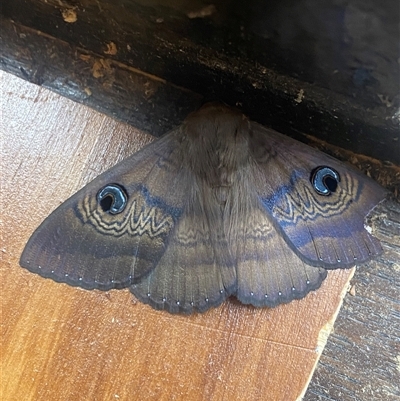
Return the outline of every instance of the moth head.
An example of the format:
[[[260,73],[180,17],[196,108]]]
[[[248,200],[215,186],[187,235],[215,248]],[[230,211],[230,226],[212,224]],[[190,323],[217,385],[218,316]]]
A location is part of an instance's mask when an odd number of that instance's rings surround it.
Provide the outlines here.
[[[312,172],[310,177],[310,181],[314,189],[319,195],[328,196],[335,192],[336,192],[338,185],[340,181],[340,176],[338,172],[334,169],[328,166],[317,166]]]
[[[127,204],[128,197],[125,189],[121,186],[117,184],[108,184],[98,191],[97,197],[97,201],[103,211],[103,212],[111,214],[118,214],[122,212],[125,208]]]

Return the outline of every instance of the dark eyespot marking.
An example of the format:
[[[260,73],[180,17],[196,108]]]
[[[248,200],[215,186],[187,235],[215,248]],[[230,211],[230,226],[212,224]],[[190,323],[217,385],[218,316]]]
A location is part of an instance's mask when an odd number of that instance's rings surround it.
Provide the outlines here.
[[[312,185],[315,191],[319,194],[324,196],[328,196],[335,192],[340,181],[340,176],[338,172],[334,169],[330,167],[326,166],[319,166],[312,171],[310,179]]]
[[[116,184],[108,184],[99,191],[97,195],[97,201],[101,207],[104,212],[112,214],[117,214],[122,212],[125,208],[127,203],[128,197],[124,188]]]

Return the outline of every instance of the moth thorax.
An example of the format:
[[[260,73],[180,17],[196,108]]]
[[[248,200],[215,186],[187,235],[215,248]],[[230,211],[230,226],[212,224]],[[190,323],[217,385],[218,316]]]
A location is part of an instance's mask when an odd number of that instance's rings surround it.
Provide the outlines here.
[[[208,108],[201,113],[195,114],[186,121],[184,130],[185,142],[185,154],[189,165],[195,174],[209,182],[212,187],[219,186],[231,186],[232,176],[239,169],[247,164],[249,160],[249,122],[241,114],[235,113],[218,114],[213,108]]]

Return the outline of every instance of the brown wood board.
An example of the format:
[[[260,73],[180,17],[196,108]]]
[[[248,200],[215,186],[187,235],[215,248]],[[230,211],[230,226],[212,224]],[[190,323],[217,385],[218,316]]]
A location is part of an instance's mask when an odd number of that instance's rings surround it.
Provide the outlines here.
[[[379,258],[359,268],[351,281],[350,296],[346,296],[333,331],[325,348],[304,399],[306,401],[400,401],[400,281],[400,206],[398,202],[389,200],[378,206],[374,211],[374,217],[369,224],[382,243],[385,252]]]
[[[321,288],[304,299],[273,309],[257,309],[229,300],[220,307],[203,314],[188,316],[175,316],[156,311],[136,301],[128,290],[103,292],[82,290],[41,278],[19,267],[18,258],[30,234],[53,209],[91,179],[151,140],[151,136],[51,92],[2,72],[2,156],[1,160],[2,192],[2,219],[3,229],[1,270],[2,300],[2,393],[5,400],[29,400],[46,399],[69,400],[135,399],[142,400],[255,400],[288,401],[298,399],[305,390],[338,311],[353,270],[332,271]]]

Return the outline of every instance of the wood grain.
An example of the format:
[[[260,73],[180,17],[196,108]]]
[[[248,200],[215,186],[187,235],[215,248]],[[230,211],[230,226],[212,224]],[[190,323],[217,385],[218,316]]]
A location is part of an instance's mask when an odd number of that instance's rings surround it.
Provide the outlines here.
[[[380,257],[358,269],[351,281],[352,288],[351,295],[346,297],[332,333],[305,396],[303,401],[400,401],[400,282],[399,278],[400,266],[400,204],[396,201],[388,200],[377,207],[374,211],[374,216],[369,224],[373,229],[374,234],[381,240],[385,252]],[[396,175],[393,171],[392,179],[396,181]],[[397,193],[400,188],[397,183]]]
[[[76,0],[71,4],[57,0],[3,0],[0,10],[1,37],[0,68],[34,83],[50,88],[58,93],[158,135],[161,127],[176,123],[176,119],[197,108],[203,97],[209,100],[221,100],[231,105],[240,104],[243,112],[254,120],[289,135],[303,139],[301,133],[306,132],[326,141],[354,151],[400,164],[400,153],[392,146],[399,140],[396,97],[399,91],[397,65],[397,22],[391,18],[399,7],[388,4],[377,13],[374,0],[363,0],[361,10],[339,0],[309,4],[306,0],[298,0],[292,4],[281,3],[263,12],[258,12],[243,25],[244,20],[258,8],[270,7],[268,2],[238,2],[216,1],[217,18],[226,18],[225,28],[209,19],[188,19],[187,12],[198,8],[202,2],[195,0],[142,1]],[[338,16],[347,14],[372,21],[385,29],[375,29],[367,35],[361,33],[369,25],[350,19],[358,28],[342,44],[343,19]],[[67,23],[62,14],[70,8],[78,15],[76,23]],[[315,23],[329,18],[329,30],[319,29]],[[258,25],[274,32],[265,36],[254,26]],[[273,43],[289,36],[294,43]],[[237,6],[240,17],[236,18],[231,13]],[[335,23],[338,36],[331,36]],[[117,52],[108,51],[112,42]],[[281,24],[275,20],[275,15],[282,19]],[[307,32],[307,41],[301,32]],[[322,37],[329,32],[328,38]]]
[[[220,307],[201,315],[175,316],[156,311],[136,301],[127,290],[103,292],[82,290],[41,278],[19,267],[18,258],[29,236],[42,220],[59,204],[94,177],[151,140],[150,136],[51,92],[1,72],[3,106],[1,123],[2,147],[1,167],[2,201],[2,252],[1,269],[2,301],[2,393],[5,400],[105,400],[110,399],[133,400],[244,400],[289,401],[298,399],[305,390],[341,303],[352,270],[333,271],[320,289],[302,300],[272,309],[257,309],[229,300]]]

